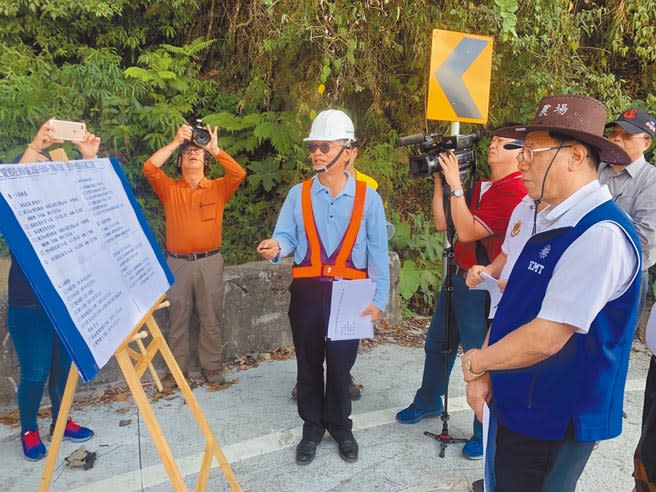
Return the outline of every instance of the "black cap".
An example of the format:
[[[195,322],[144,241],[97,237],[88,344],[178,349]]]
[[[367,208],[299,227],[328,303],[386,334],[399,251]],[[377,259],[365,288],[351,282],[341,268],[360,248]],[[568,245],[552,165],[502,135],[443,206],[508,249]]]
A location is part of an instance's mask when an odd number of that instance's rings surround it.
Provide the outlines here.
[[[507,143],[502,147],[507,150],[515,150],[523,147],[523,140],[518,139],[511,142]]]
[[[647,133],[651,138],[656,132],[656,120],[653,116],[639,108],[630,108],[622,113],[616,120],[611,122],[606,125],[606,128],[614,126],[620,126],[629,134]]]

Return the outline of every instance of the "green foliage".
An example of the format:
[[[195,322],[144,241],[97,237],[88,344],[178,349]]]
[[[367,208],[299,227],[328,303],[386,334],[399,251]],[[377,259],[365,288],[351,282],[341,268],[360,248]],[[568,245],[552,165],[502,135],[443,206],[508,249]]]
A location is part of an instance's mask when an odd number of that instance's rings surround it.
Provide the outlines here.
[[[516,13],[519,7],[517,0],[495,0],[494,2],[497,7],[499,7],[499,16],[501,19],[501,26],[502,38],[505,42],[511,37],[518,37],[517,33],[515,29],[517,21]]]
[[[433,307],[434,293],[438,291],[442,276],[442,259],[444,247],[444,234],[438,234],[433,225],[431,216],[421,212],[408,217],[402,222],[396,213],[392,213],[392,221],[396,227],[396,232],[390,242],[390,247],[398,253],[403,260],[400,274],[399,291],[403,299],[418,308],[422,306]]]
[[[118,157],[159,240],[163,241],[164,224],[161,206],[141,175],[142,162],[157,149],[170,141],[181,123],[201,116],[208,124],[220,127],[220,144],[248,169],[248,177],[226,208],[223,246],[228,264],[255,259],[254,247],[260,239],[269,236],[288,188],[311,174],[302,140],[317,112],[328,107],[344,108],[353,117],[360,146],[356,167],[378,180],[389,218],[398,228],[391,245],[402,257],[401,291],[409,309],[428,310],[441,278],[442,237],[434,231],[430,213],[430,182],[408,178],[407,149],[396,147],[397,136],[424,131],[446,132],[445,123],[424,121],[432,28],[438,28],[494,36],[494,50],[489,122],[492,127],[506,121],[526,121],[532,117],[537,101],[544,95],[561,92],[589,94],[605,102],[613,114],[635,101],[647,110],[656,111],[656,0],[548,0],[527,3],[516,0],[459,1],[401,0],[336,1],[208,0],[4,0],[0,7],[0,159],[7,161],[19,154],[39,126],[49,117],[86,121],[90,129],[102,137],[101,151]],[[212,165],[210,176],[220,176],[221,171]],[[75,150],[68,144],[64,149],[72,156]],[[174,175],[172,164],[164,169]],[[475,129],[463,125],[463,133]]]

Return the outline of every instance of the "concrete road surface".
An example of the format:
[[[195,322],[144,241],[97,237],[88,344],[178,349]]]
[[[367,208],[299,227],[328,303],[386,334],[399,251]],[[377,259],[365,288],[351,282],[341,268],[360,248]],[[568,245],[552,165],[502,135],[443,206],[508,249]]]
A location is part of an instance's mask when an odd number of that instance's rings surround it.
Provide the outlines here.
[[[209,391],[204,387],[197,387],[194,392],[229,461],[243,490],[253,492],[337,492],[356,491],[389,492],[470,491],[471,482],[482,477],[482,462],[466,460],[461,454],[461,444],[449,445],[444,458],[438,458],[438,442],[423,435],[424,431],[441,432],[440,418],[427,419],[411,426],[395,423],[395,413],[410,403],[421,378],[423,363],[423,349],[384,344],[360,354],[353,371],[356,381],[364,385],[361,399],[353,404],[354,431],[361,448],[357,463],[349,464],[339,458],[335,442],[326,437],[319,447],[315,461],[304,468],[295,464],[294,449],[301,435],[301,422],[289,394],[295,379],[295,360],[268,361],[246,371],[231,371],[227,377],[236,383],[221,391]],[[58,457],[58,466],[50,491],[95,492],[168,491],[172,489],[132,398],[124,400],[85,406],[74,413],[74,419],[96,430],[96,436],[84,445],[99,454],[94,467],[87,471],[65,466],[62,460],[80,445],[64,442]],[[639,434],[641,410],[649,353],[638,343],[631,355],[631,365],[625,396],[624,432],[619,438],[601,443],[593,455],[579,483],[579,492],[631,491],[632,456]],[[175,393],[152,404],[190,491],[194,490],[204,443],[195,422],[179,393]],[[37,491],[44,461],[31,463],[22,458],[18,429],[0,425],[0,491],[9,492]],[[454,371],[451,386],[451,436],[470,437],[472,414],[466,405],[460,371]],[[215,462],[207,491],[230,490]],[[40,420],[41,433],[47,434],[49,421]]]

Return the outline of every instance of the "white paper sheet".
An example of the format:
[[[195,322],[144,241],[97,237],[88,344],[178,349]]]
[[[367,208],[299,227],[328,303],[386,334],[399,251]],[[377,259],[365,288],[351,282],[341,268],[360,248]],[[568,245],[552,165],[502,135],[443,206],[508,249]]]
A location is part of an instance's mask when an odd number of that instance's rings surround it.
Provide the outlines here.
[[[646,343],[651,352],[656,354],[656,303],[652,307],[646,328],[646,333],[645,335]]]
[[[360,314],[372,301],[375,290],[375,284],[369,279],[362,280],[338,280],[333,283],[331,306],[331,311],[328,328],[328,338],[332,340],[344,340],[368,338],[373,338],[373,326],[369,316],[361,317]]]
[[[502,293],[500,289],[498,280],[488,274],[482,271],[480,275],[483,280],[481,283],[476,286],[471,288],[473,290],[487,290],[490,295],[490,303],[491,309],[495,310],[499,303],[502,295]]]
[[[483,429],[483,464],[487,463],[487,446],[489,430],[490,420],[490,410],[488,404],[484,402],[483,407],[483,423],[482,421]],[[484,472],[484,492],[491,492],[488,487],[488,478]]]

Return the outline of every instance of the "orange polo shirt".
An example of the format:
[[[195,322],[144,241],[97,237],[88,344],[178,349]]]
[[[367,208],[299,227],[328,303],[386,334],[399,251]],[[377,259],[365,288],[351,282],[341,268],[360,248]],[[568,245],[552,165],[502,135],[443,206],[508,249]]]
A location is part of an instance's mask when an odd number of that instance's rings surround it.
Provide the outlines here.
[[[222,150],[214,157],[226,172],[226,176],[212,180],[203,177],[195,190],[181,177],[177,179],[170,178],[149,160],[144,163],[143,173],[164,207],[166,223],[166,249],[172,253],[181,254],[204,252],[220,248],[222,240],[222,225],[224,206],[245,178],[247,172],[228,154]]]

